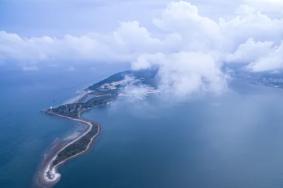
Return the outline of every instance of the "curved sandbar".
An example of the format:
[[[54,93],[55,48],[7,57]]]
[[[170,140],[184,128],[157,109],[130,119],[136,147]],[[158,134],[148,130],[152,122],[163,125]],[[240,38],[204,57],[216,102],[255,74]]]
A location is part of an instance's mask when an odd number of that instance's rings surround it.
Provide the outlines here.
[[[79,122],[88,126],[87,130],[75,139],[64,145],[58,145],[59,149],[55,150],[59,152],[53,152],[45,158],[41,169],[39,172],[40,175],[39,184],[43,184],[43,187],[52,187],[56,182],[60,180],[60,175],[57,170],[60,165],[64,163],[64,162],[81,154],[88,150],[90,145],[100,132],[100,125],[94,122],[81,119],[80,116],[83,112],[99,106],[103,106],[107,105],[116,99],[121,93],[126,86],[131,85],[139,86],[140,85],[147,85],[154,89],[156,88],[155,79],[155,75],[157,74],[157,70],[127,71],[117,73],[101,81],[90,86],[84,90],[82,94],[67,103],[58,106],[54,108],[52,106],[46,111],[48,114],[57,116]]]
[[[94,139],[99,135],[101,128],[99,124],[95,122],[91,121],[84,120],[79,118],[75,118],[58,114],[51,111],[47,111],[48,114],[57,116],[75,121],[84,124],[88,126],[87,130],[81,135],[68,143],[57,152],[54,156],[47,164],[45,168],[43,173],[43,177],[42,177],[45,182],[50,184],[54,184],[60,180],[60,175],[57,170],[59,166],[68,160],[77,156],[87,151],[89,148]]]

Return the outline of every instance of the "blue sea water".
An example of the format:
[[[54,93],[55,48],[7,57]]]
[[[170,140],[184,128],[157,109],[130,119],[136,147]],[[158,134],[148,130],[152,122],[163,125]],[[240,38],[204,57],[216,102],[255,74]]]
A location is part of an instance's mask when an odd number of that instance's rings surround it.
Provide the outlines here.
[[[70,161],[60,169],[63,178],[54,188],[94,188],[189,188],[283,188],[283,90],[279,89],[247,85],[236,83],[232,89],[223,96],[215,97],[192,98],[185,101],[176,103],[158,98],[152,97],[144,101],[134,101],[122,98],[108,107],[95,109],[83,115],[87,118],[96,120],[102,124],[102,133],[91,150],[82,156]],[[0,125],[0,188],[22,188],[31,186],[33,177],[44,153],[56,138],[62,138],[71,133],[76,125],[71,122],[50,117],[40,113],[41,109],[53,104],[57,104],[73,96],[76,90],[105,76],[111,72],[94,71],[87,69],[78,70],[71,72],[61,70],[56,71],[52,70],[41,72],[28,72],[5,70],[0,71],[1,98]]]
[[[52,145],[56,139],[62,139],[72,133],[79,125],[69,121],[57,118],[49,117],[40,111],[52,105],[60,104],[68,99],[73,98],[77,91],[82,89],[90,84],[103,78],[116,71],[119,67],[113,67],[115,70],[108,66],[103,66],[91,69],[87,66],[82,66],[73,70],[67,69],[63,67],[46,67],[43,69],[32,71],[24,71],[16,66],[1,66],[0,69],[0,158],[0,188],[28,188],[33,186],[33,179],[44,155]]]
[[[102,123],[103,131],[94,148],[87,154],[65,166],[61,170],[64,179],[55,187],[60,188],[74,188],[78,186],[89,188],[95,187],[104,188],[189,188],[281,188],[283,184],[283,105],[282,97],[283,91],[278,89],[247,85],[240,83],[232,84],[234,89],[221,97],[190,99],[185,102],[175,103],[171,101],[151,98],[147,101],[137,101],[133,102],[126,99],[122,99],[106,109],[95,109],[84,116],[95,119]]]

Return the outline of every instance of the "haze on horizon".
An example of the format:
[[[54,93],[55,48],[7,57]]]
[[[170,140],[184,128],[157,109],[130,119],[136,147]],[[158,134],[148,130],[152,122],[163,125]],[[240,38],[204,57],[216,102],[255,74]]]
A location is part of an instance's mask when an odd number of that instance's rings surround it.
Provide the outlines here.
[[[173,88],[175,96],[187,96],[202,91],[220,95],[229,87],[227,81],[229,76],[222,70],[225,65],[237,64],[249,72],[280,72],[283,67],[283,16],[282,12],[283,4],[281,0],[238,0],[234,1],[214,0],[196,0],[180,1],[158,0],[154,1],[146,0],[136,0],[132,1],[124,0],[115,1],[87,0],[80,1],[76,0],[67,1],[43,0],[39,1],[31,0],[18,1],[14,0],[2,0],[0,8],[0,66],[14,65],[25,71],[34,71],[48,67],[55,67],[59,65],[71,69],[83,65],[95,66],[102,63],[111,64],[122,64],[130,66],[135,70],[159,67],[160,89],[166,93]]]
[[[283,130],[283,0],[107,0],[0,0],[0,103],[2,107],[0,115],[0,188],[19,188],[35,186],[42,188],[54,186],[59,188],[96,187],[105,188],[116,187],[129,188],[160,187],[165,188],[210,187],[225,188],[229,187],[268,188],[282,188],[283,162],[282,138]],[[72,158],[80,154],[84,154],[79,160]],[[69,159],[74,161],[58,167]],[[59,116],[55,119],[46,115]],[[84,123],[88,128],[82,127],[80,123]]]

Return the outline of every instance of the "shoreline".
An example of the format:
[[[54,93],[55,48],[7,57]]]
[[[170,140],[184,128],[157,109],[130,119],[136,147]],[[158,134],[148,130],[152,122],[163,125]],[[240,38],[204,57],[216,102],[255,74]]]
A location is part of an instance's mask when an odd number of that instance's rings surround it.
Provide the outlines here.
[[[81,117],[75,118],[71,118],[73,117],[66,116],[52,112],[45,112],[49,115],[55,116],[74,121],[78,122],[84,125],[88,126],[87,130],[85,131],[80,135],[76,138],[63,145],[54,155],[51,159],[47,161],[43,168],[42,172],[40,175],[41,184],[48,185],[46,186],[51,187],[59,181],[62,175],[58,172],[58,168],[63,164],[69,160],[74,158],[88,151],[95,138],[100,134],[101,130],[101,125],[93,121],[90,121],[79,118]],[[97,128],[96,132],[91,138],[89,142],[84,150],[80,152],[65,159],[57,164],[53,166],[52,165],[52,164],[56,159],[58,156],[58,154],[69,146],[78,141],[91,131],[92,131],[93,128]]]

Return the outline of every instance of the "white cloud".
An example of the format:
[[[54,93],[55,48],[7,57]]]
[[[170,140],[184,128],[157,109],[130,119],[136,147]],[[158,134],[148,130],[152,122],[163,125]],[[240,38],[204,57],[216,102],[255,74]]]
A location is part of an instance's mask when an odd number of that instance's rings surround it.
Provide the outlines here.
[[[134,85],[128,84],[120,94],[120,97],[125,96],[123,97],[127,96],[126,97],[130,102],[134,102],[142,100],[146,97],[151,93],[156,93],[156,91],[152,88],[148,86],[144,85]]]
[[[257,42],[253,39],[249,39],[249,40],[242,44],[240,44],[236,51],[235,50],[232,54],[228,54],[226,60],[226,61],[231,62],[239,63],[243,63],[247,64],[256,60],[261,56],[263,56],[269,54],[273,50],[272,47],[274,45],[273,42],[268,41],[262,42]]]
[[[236,47],[240,44],[243,43],[250,38],[260,41],[276,41],[281,40],[283,32],[283,19],[273,18],[269,17],[268,15],[264,14],[257,10],[252,7],[246,6],[242,6],[238,11],[238,15],[230,19],[221,19],[219,23],[225,40],[228,45],[228,49],[232,49]]]
[[[47,36],[37,37],[23,37],[13,33],[8,33],[4,31],[0,31],[0,60],[4,61],[10,59],[22,61],[40,62],[40,61],[56,59],[70,59],[89,60],[112,61],[130,61],[139,54],[141,53],[154,51],[162,46],[161,42],[158,38],[153,38],[146,28],[140,26],[136,20],[132,22],[122,22],[118,28],[111,33],[103,34],[93,33],[80,36],[66,35],[60,38]]]
[[[60,38],[48,36],[36,37],[24,37],[14,33],[0,32],[0,61],[5,61],[11,59],[21,61],[28,61],[34,63],[56,59],[70,59],[117,62],[133,62],[133,68],[138,69],[155,66],[159,66],[160,89],[169,94],[174,90],[174,95],[187,96],[199,91],[219,93],[226,89],[226,77],[221,69],[222,62],[231,63],[235,62],[244,63],[250,71],[271,71],[283,68],[282,57],[283,18],[282,14],[278,13],[278,7],[282,7],[282,1],[271,0],[266,9],[267,0],[240,0],[235,2],[237,11],[218,19],[202,15],[198,7],[186,1],[170,2],[153,20],[151,27],[146,27],[137,21],[122,22],[114,31],[107,33],[93,33],[79,36],[67,35]],[[221,0],[214,0],[221,4],[225,3]]]
[[[254,61],[248,65],[248,69],[249,69],[254,72],[271,71],[283,70],[283,42],[281,42],[281,44],[277,46],[274,46],[269,49],[269,52],[261,56],[260,56]]]
[[[197,7],[189,3],[184,1],[176,2],[169,3],[167,7],[162,13],[160,17],[153,20],[154,24],[163,32],[168,33],[174,33],[179,35],[182,40],[180,41],[179,48],[191,50],[202,49],[200,50],[208,49],[210,50],[215,47],[214,41],[218,40],[221,38],[219,25],[211,19],[206,17],[200,16]]]
[[[222,93],[226,88],[226,81],[225,76],[220,70],[220,66],[214,57],[210,54],[199,52],[178,52],[180,53],[166,54],[162,54],[162,53],[146,55],[141,56],[133,65],[133,69],[148,68],[158,66],[159,70],[158,75],[160,79],[160,83],[159,88],[162,93],[171,96],[173,95],[181,98],[192,95],[197,92],[211,92],[215,94]]]
[[[259,10],[272,16],[278,17],[283,15],[282,8],[283,10],[283,1],[281,0],[245,0],[244,2],[250,6],[257,8]]]
[[[274,71],[283,69],[283,42],[282,42],[278,44],[274,42],[270,41],[260,42],[262,41],[256,41],[252,39],[250,39],[245,43],[241,44],[235,52],[227,55],[226,61],[231,62],[238,63],[247,64],[247,69],[253,72]]]
[[[114,41],[121,47],[129,53],[142,51],[144,50],[153,51],[153,50],[161,45],[161,41],[159,39],[155,38],[152,37],[150,32],[145,28],[141,26],[140,26],[139,22],[135,21],[131,22],[125,22],[121,23],[120,27],[114,32]]]

